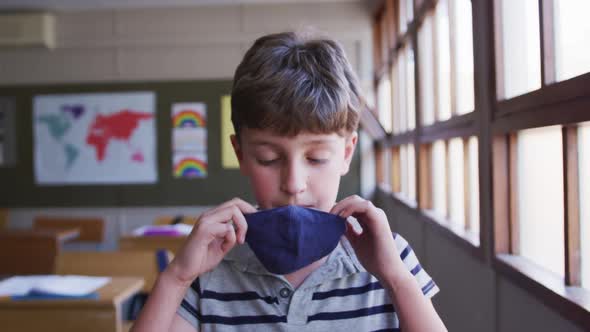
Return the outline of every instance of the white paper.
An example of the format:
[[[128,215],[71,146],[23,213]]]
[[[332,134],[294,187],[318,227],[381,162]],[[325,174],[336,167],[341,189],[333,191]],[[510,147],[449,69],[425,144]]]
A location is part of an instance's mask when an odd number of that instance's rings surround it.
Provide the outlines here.
[[[83,296],[92,293],[109,282],[112,278],[108,277],[98,277],[70,275],[38,275],[36,276],[17,276],[9,278],[0,282],[0,296],[23,296],[32,291],[38,291],[51,294],[67,296]]]
[[[173,230],[183,235],[189,235],[193,229],[192,225],[182,223],[172,225],[145,225],[133,230],[132,233],[133,236],[140,236],[144,235],[147,231],[154,230],[163,230],[161,231]]]

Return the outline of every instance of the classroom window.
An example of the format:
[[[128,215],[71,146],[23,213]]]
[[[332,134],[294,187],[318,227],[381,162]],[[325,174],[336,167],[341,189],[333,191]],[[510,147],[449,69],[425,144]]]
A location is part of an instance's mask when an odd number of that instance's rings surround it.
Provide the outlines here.
[[[405,61],[405,70],[406,78],[405,76],[406,88],[405,95],[407,99],[406,101],[407,107],[407,129],[412,131],[415,127],[416,120],[415,115],[416,110],[415,109],[415,65],[414,52],[412,47],[406,47],[403,52]]]
[[[433,209],[440,217],[447,217],[447,187],[446,182],[447,162],[446,145],[444,141],[435,141],[432,146],[432,197]]]
[[[479,182],[478,149],[477,137],[458,137],[447,140],[439,140],[434,142],[430,150],[431,176],[423,181],[429,181],[430,191],[432,199],[432,209],[439,221],[450,223],[453,229],[460,230],[462,235],[465,231],[474,234],[479,234]],[[469,236],[473,241],[478,242],[474,237]]]
[[[582,287],[590,289],[590,241],[587,240],[590,239],[590,205],[587,203],[590,202],[590,122],[580,126],[578,133],[579,163],[579,181],[580,223],[580,227],[581,265],[581,279]]]
[[[478,142],[477,137],[470,137],[468,140],[468,174],[467,178],[469,183],[467,184],[469,200],[468,207],[467,229],[479,234],[480,229],[479,220],[480,219],[479,214],[479,172],[478,149]]]
[[[465,201],[464,164],[465,166],[464,157],[463,142],[463,138],[453,138],[448,142],[449,171],[449,192],[450,196],[449,203],[449,215],[450,221],[461,225],[465,226]]]
[[[401,192],[401,159],[400,155],[401,153],[399,147],[393,147],[392,150],[391,179],[392,192]]]
[[[408,183],[408,165],[407,161],[408,157],[407,153],[407,149],[406,145],[401,145],[403,146],[400,146],[401,176],[401,193],[403,197],[407,197],[409,181]]]
[[[590,71],[590,44],[587,39],[590,34],[590,21],[587,16],[590,11],[590,1],[584,0],[554,0],[554,7],[555,47],[556,59],[556,72],[557,80],[564,80]]]
[[[407,151],[408,161],[407,159],[408,167],[408,198],[412,201],[416,201],[416,176],[415,149],[414,145],[411,144],[407,146]]]
[[[425,18],[423,23],[418,32],[418,39],[419,55],[418,64],[420,67],[420,98],[422,105],[422,124],[427,126],[435,122],[435,101],[434,70],[435,70],[433,48],[433,36],[432,32],[433,16],[430,15]]]
[[[516,160],[517,176],[516,189],[518,201],[516,209],[518,244],[512,251],[559,275],[564,277],[564,196],[563,169],[562,134],[560,126],[548,127],[524,130],[517,133]]]
[[[454,75],[456,83],[455,95],[456,101],[456,114],[464,114],[474,110],[474,68],[472,14],[471,0],[451,0],[449,8],[452,17],[451,24],[452,29],[451,33],[454,37],[454,43],[453,47],[454,55]]]
[[[506,99],[541,88],[541,71],[539,9],[539,0],[497,0],[496,5],[499,9],[499,22],[496,22],[496,26],[499,30],[499,37],[500,43],[497,54],[498,63],[497,67],[500,80],[497,84],[499,89],[498,94],[499,99]]]
[[[401,176],[401,196],[415,203],[416,199],[416,173],[415,154],[415,150],[414,145],[410,144],[405,145],[401,145],[400,148]]]
[[[383,160],[383,170],[388,170],[392,168],[393,161],[392,158],[392,151],[389,149],[383,149],[383,155],[384,153]],[[388,172],[384,171],[383,174],[383,180],[382,184],[386,189],[391,190],[390,185],[392,183],[391,172]]]
[[[407,25],[410,24],[413,19],[413,14],[414,10],[413,5],[413,0],[399,0],[399,30],[402,35],[407,31]]]
[[[406,132],[415,128],[415,107],[414,54],[411,47],[406,47],[400,51],[396,62],[392,68],[391,75],[393,79],[392,89],[393,107],[393,133],[398,134]]]
[[[400,54],[397,59],[396,63],[392,67],[391,76],[393,81],[392,88],[393,110],[393,133],[398,134],[404,132],[406,129],[405,122],[403,119],[405,113],[406,107],[406,102],[407,96],[403,93],[406,85],[404,72],[403,67],[403,58]]]
[[[435,17],[436,45],[436,55],[435,60],[437,71],[437,85],[435,90],[437,97],[437,113],[436,120],[443,121],[451,118],[451,65],[450,42],[448,0],[439,0],[435,10]]]
[[[392,128],[392,111],[391,88],[391,83],[389,77],[383,77],[379,83],[378,88],[378,111],[380,123],[387,132],[391,132]]]

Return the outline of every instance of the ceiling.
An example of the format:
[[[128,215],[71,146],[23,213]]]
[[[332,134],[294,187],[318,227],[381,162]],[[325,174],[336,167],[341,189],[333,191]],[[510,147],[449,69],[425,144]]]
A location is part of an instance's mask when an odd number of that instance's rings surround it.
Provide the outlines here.
[[[160,0],[0,0],[0,11],[41,10],[54,10],[61,11],[111,9],[163,7],[192,6],[216,6],[246,4],[275,4],[298,3],[330,3],[361,2],[361,0],[257,0],[168,0],[164,1]]]

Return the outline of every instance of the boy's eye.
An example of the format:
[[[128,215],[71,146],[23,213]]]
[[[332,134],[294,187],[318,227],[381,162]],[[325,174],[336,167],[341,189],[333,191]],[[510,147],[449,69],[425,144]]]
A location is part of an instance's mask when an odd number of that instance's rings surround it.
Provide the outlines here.
[[[257,159],[257,162],[262,165],[265,166],[269,166],[275,163],[280,159],[278,158],[274,158],[276,159]]]
[[[313,164],[323,164],[327,162],[328,160],[329,159],[317,158],[307,158],[310,163]]]

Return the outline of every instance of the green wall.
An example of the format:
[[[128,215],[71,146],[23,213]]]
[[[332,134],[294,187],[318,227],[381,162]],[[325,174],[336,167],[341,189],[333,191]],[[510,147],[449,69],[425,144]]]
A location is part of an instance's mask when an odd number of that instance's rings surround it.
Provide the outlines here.
[[[253,196],[249,189],[247,181],[237,170],[225,170],[221,166],[220,107],[220,97],[231,92],[231,80],[218,81],[204,81],[148,82],[52,85],[0,87],[0,96],[16,98],[16,163],[14,167],[0,168],[0,206],[9,207],[85,207],[179,205],[214,205],[237,196],[253,202]],[[38,186],[34,183],[34,176],[32,104],[34,95],[45,94],[90,93],[99,92],[129,92],[131,91],[153,91],[156,95],[156,117],[158,182],[154,184],[126,185]],[[203,102],[207,103],[208,155],[208,177],[203,179],[176,179],[172,177],[170,112],[173,102]],[[349,174],[343,178],[340,189],[340,198],[360,192],[360,163],[357,149]]]

